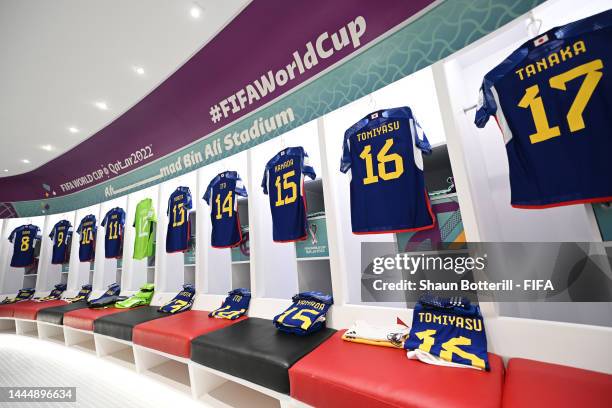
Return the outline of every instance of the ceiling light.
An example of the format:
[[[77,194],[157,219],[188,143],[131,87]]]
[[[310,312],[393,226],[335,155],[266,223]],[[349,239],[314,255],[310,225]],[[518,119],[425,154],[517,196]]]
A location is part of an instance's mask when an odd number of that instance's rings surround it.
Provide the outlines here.
[[[27,159],[22,159],[22,162],[26,164],[28,164],[31,162]]]
[[[194,5],[190,10],[190,14],[192,18],[197,19],[201,16],[202,9],[198,6],[196,6]]]
[[[75,127],[69,127],[68,129],[70,133],[78,133],[79,131],[79,129]]]
[[[40,147],[44,150],[49,151],[53,150],[53,147],[51,145],[47,144],[48,145],[43,145]]]
[[[108,110],[108,107],[106,103],[102,101],[98,101],[100,102],[95,102],[95,106],[101,110]]]
[[[4,172],[9,172],[9,170],[8,169],[4,169]]]
[[[139,75],[144,75],[145,71],[143,67],[137,66],[136,66],[132,69]]]

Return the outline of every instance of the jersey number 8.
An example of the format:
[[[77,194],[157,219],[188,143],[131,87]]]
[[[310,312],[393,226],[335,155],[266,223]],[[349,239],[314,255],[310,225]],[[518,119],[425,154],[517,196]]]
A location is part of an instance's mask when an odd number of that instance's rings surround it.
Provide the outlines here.
[[[26,236],[23,236],[21,240],[21,251],[26,251],[29,249],[30,237]]]

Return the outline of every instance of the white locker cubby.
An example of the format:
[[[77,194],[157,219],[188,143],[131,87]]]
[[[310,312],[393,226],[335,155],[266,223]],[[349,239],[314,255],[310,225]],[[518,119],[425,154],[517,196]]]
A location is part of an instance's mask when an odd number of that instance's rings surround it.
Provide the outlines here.
[[[196,212],[198,208],[197,203],[199,199],[197,172],[193,171],[160,184],[158,197],[159,205],[157,236],[156,261],[157,265],[155,282],[157,291],[167,293],[176,293],[181,289],[186,277],[190,280],[195,281],[195,273],[196,265],[185,265],[185,257],[183,252],[169,253],[166,252],[166,244],[167,226],[170,220],[169,216],[167,213],[169,196],[180,186],[189,187],[192,197],[192,208],[191,213]],[[197,222],[191,225],[191,234],[197,236]],[[196,248],[198,244],[196,238]]]
[[[154,256],[139,260],[133,259],[134,247],[136,232],[134,227],[136,206],[143,200],[148,198],[152,200],[152,205],[158,220],[160,216],[159,186],[154,186],[133,193],[128,196],[127,201],[126,215],[123,256],[123,262],[122,266],[123,276],[122,288],[128,291],[136,291],[145,283],[155,283],[156,260],[156,256],[159,249],[156,244]],[[156,237],[157,230],[161,227],[157,222],[153,233]]]
[[[127,206],[127,196],[123,196],[118,198],[102,203],[100,207],[99,217],[97,221],[96,249],[95,266],[94,273],[93,288],[97,290],[103,290],[111,284],[116,282],[120,284],[123,292],[126,289],[123,281],[123,269],[118,267],[118,260],[114,258],[106,258],[105,253],[105,228],[101,224],[107,212],[116,207],[126,210]]]
[[[52,288],[45,285],[45,278],[40,279],[42,283],[38,287],[39,276],[38,259],[32,266],[24,268],[14,268],[9,266],[13,252],[13,244],[8,241],[9,236],[14,229],[22,225],[31,224],[38,226],[40,229],[40,234],[44,233],[45,220],[44,216],[33,217],[6,219],[2,226],[2,230],[0,246],[0,259],[3,263],[3,267],[0,270],[0,293],[12,296],[20,289],[26,287],[32,287],[39,290],[48,291]],[[41,245],[40,243],[35,245]]]
[[[361,257],[353,255],[361,253],[361,242],[395,242],[395,234],[382,234],[356,235],[352,233],[350,207],[350,174],[342,174],[339,169],[345,130],[370,113],[382,109],[405,106],[410,107],[433,148],[446,145],[446,137],[442,124],[442,115],[438,101],[432,68],[427,67],[393,83],[330,113],[321,119],[320,137],[325,143],[326,162],[329,166],[329,180],[325,197],[328,210],[327,221],[330,245],[330,250],[334,251],[340,271],[337,275],[343,289],[338,291],[336,301],[344,301],[350,303],[361,303]],[[425,167],[424,171],[426,175],[429,169]]]
[[[249,196],[257,192],[251,189],[249,183],[249,174],[247,162],[247,153],[243,152],[205,167],[198,171],[198,185],[199,189],[197,201],[198,211],[202,216],[198,218],[198,226],[197,249],[198,259],[202,259],[202,267],[197,275],[201,278],[196,286],[199,293],[205,293],[219,295],[224,295],[232,289],[243,287],[250,289],[250,261],[244,261],[238,263],[232,262],[231,248],[212,248],[211,241],[212,225],[210,215],[210,206],[204,201],[203,197],[210,182],[220,173],[226,171],[236,171],[242,180]],[[249,225],[248,203],[250,199],[237,196],[237,207],[241,225]]]
[[[37,284],[37,290],[45,290],[45,288],[51,289],[55,284],[62,283],[68,284],[68,280],[70,271],[69,266],[69,261],[71,257],[76,256],[78,257],[78,253],[72,252],[72,241],[79,238],[75,235],[76,227],[75,211],[66,213],[54,214],[46,217],[44,230],[42,231],[41,246],[41,250],[39,260],[39,278]],[[49,238],[49,235],[58,221],[65,220],[69,221],[72,226],[72,236],[69,249],[71,255],[66,264],[51,264],[54,241]]]
[[[68,290],[78,291],[83,284],[92,284],[94,290],[103,291],[106,287],[102,283],[97,287],[94,281],[95,260],[93,263],[87,262],[81,262],[79,258],[79,247],[81,237],[77,231],[79,225],[81,221],[86,215],[93,214],[96,218],[96,224],[98,227],[98,232],[95,240],[100,241],[100,230],[99,226],[100,222],[100,205],[94,205],[94,206],[83,208],[76,211],[74,220],[73,235],[71,245],[71,255],[69,265]],[[96,258],[104,257],[103,252],[98,252],[98,245],[96,245]]]

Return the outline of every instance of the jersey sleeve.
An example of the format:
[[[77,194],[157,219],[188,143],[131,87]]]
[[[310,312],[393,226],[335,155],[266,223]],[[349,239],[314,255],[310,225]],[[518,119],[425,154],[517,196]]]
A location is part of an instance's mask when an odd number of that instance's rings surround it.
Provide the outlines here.
[[[482,128],[485,126],[491,116],[496,114],[498,109],[498,105],[494,86],[496,82],[502,78],[522,61],[528,55],[529,51],[527,47],[523,46],[514,52],[501,63],[488,73],[485,76],[479,92],[479,98],[474,122],[477,127]]]
[[[188,188],[187,190],[184,203],[184,207],[187,209],[192,209],[192,197],[190,192]]]
[[[92,215],[91,219],[92,223],[92,227],[91,232],[92,232],[92,236],[95,240],[97,233],[97,231],[98,227],[96,221],[97,221],[95,216]]]
[[[171,194],[168,200],[167,212],[167,216],[171,216],[170,215],[172,204],[172,199],[173,195]]]
[[[122,209],[119,211],[121,212],[120,221],[121,226],[123,227],[125,223],[126,219],[126,214],[124,210]]]
[[[266,168],[265,168],[262,181],[261,186],[263,190],[263,193],[267,195],[268,193],[268,185],[269,171],[266,165]]]
[[[52,229],[49,234],[50,235],[48,235],[51,240],[55,239],[54,238],[57,227],[57,223]]]
[[[83,220],[81,220],[78,227],[77,228],[76,232],[80,235],[82,232],[82,230]]]
[[[495,114],[497,110],[497,105],[494,98],[492,90],[492,85],[487,86],[487,81],[485,80],[481,86],[479,93],[479,98],[474,122],[477,127],[482,128],[488,123],[489,117]]]
[[[210,200],[212,189],[212,180],[207,187],[207,188],[203,197],[202,197],[205,202],[209,205],[210,205]]]
[[[428,140],[417,119],[413,116],[412,124],[413,128],[412,130],[414,133],[415,139],[415,143],[416,147],[420,149],[424,154],[431,154],[432,150],[431,146]]]
[[[147,215],[151,222],[157,222],[157,219],[156,214],[154,208],[150,208]]]
[[[243,182],[239,176],[237,176],[235,187],[235,194],[243,197],[247,197],[248,195],[245,187]]]
[[[340,170],[342,173],[346,173],[351,167],[352,163],[350,148],[350,133],[346,131],[343,143],[343,150],[341,159]]]
[[[302,164],[302,173],[306,176],[310,177],[313,181],[316,177],[316,174],[313,167],[311,166],[308,154],[304,151],[303,153]]]
[[[101,226],[104,227],[106,226],[109,216],[110,213],[111,215],[112,210],[108,212],[107,212],[104,217],[101,223]]]
[[[15,228],[10,234],[8,238],[9,242],[13,243],[13,239],[14,240],[16,234],[17,228]]]

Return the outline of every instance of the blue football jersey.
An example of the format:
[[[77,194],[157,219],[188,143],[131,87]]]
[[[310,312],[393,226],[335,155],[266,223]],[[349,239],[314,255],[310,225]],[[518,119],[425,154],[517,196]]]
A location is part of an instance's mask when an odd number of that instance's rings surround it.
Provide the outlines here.
[[[110,306],[116,302],[119,296],[121,291],[121,286],[117,283],[112,283],[107,289],[99,298],[88,300],[88,307],[93,308],[97,308],[106,307]]]
[[[82,301],[84,300],[87,301],[92,291],[92,285],[90,284],[84,284],[76,296],[71,298],[65,298],[64,300],[67,302],[72,303]]]
[[[191,284],[184,284],[182,290],[171,300],[167,303],[161,306],[158,310],[160,312],[172,314],[180,313],[191,309],[195,300],[196,292],[195,286]]]
[[[234,320],[246,314],[250,304],[251,294],[249,290],[244,288],[238,288],[229,292],[227,297],[219,308],[209,313],[209,317],[219,318],[231,320]]]
[[[17,294],[14,298],[10,298],[6,297],[0,303],[1,304],[11,304],[25,301],[29,300],[33,297],[35,293],[35,289],[33,288],[24,288],[19,290]]]
[[[356,234],[367,234],[417,231],[434,228],[435,222],[424,180],[422,152],[428,154],[432,151],[429,143],[409,107],[401,107],[373,112],[359,121],[345,132],[340,170],[346,174],[350,169],[350,194],[352,231]]]
[[[278,315],[274,317],[273,322],[274,326],[279,330],[300,335],[307,335],[320,330],[326,326],[326,315],[329,309],[333,304],[333,300],[332,296],[317,292],[304,292],[294,295],[292,299],[293,303],[290,307]]]
[[[66,289],[67,285],[63,283],[60,283],[55,285],[54,289],[50,292],[48,296],[43,297],[39,298],[38,297],[33,299],[36,302],[44,302],[53,300],[57,300],[61,298],[61,296]]]
[[[236,171],[227,171],[219,174],[211,181],[207,188],[203,198],[211,206],[211,221],[212,225],[211,242],[212,247],[219,248],[233,247],[239,245],[242,239],[239,215],[237,209],[237,196],[247,197],[247,193],[243,183]]]
[[[10,265],[12,267],[24,267],[32,265],[35,261],[34,252],[34,244],[40,230],[36,225],[28,224],[16,228],[12,231],[8,239],[13,245],[13,253]]]
[[[101,226],[105,227],[105,258],[119,258],[122,256],[123,240],[123,235],[126,213],[122,208],[116,207],[108,211],[102,221]]]
[[[80,235],[79,256],[79,260],[83,262],[93,261],[95,254],[95,242],[97,230],[96,221],[96,217],[91,214],[84,217],[81,221],[77,229],[77,233]]]
[[[52,264],[62,264],[68,261],[69,248],[70,246],[72,235],[72,226],[70,222],[66,220],[61,220],[55,224],[48,237],[53,241],[52,260]]]
[[[192,199],[190,191],[188,187],[179,187],[169,196],[167,214],[169,217],[169,221],[167,229],[166,246],[166,252],[170,253],[175,252],[183,252],[188,249],[190,237],[190,228],[189,211],[192,207]]]
[[[304,188],[304,177],[316,178],[315,172],[309,163],[308,156],[302,147],[289,147],[279,152],[266,164],[262,184],[263,192],[269,196],[273,225],[273,240],[277,242],[289,242],[307,239],[307,213],[306,198]]]
[[[487,341],[483,319],[478,306],[470,304],[468,300],[458,303],[443,298],[438,301],[429,299],[422,299],[415,305],[411,330],[408,338],[403,347],[409,350],[419,349],[449,362],[467,365],[481,369],[489,370],[489,366],[487,350]]]
[[[490,116],[494,115],[503,135],[509,163],[511,203],[514,207],[534,209],[591,202],[612,201],[612,174],[609,166],[612,149],[612,73],[610,69],[612,50],[610,43],[612,36],[612,9],[602,13],[551,30],[524,44],[485,76],[481,89],[479,105],[475,120],[477,127],[484,127]]]

